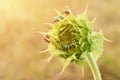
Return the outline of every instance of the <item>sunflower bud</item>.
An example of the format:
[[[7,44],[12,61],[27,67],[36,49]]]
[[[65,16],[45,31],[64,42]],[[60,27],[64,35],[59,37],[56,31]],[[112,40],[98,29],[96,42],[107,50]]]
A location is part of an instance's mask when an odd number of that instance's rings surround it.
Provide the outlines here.
[[[62,72],[63,72],[66,67],[72,62],[74,62],[79,65],[82,66],[86,60],[87,54],[90,52],[92,52],[93,55],[96,60],[101,54],[103,50],[103,48],[104,36],[99,32],[94,32],[93,29],[93,21],[91,21],[87,18],[86,11],[83,13],[77,16],[77,17],[73,15],[71,11],[69,10],[65,10],[63,15],[59,15],[55,18],[54,22],[58,22],[49,25],[53,27],[52,28],[47,34],[49,35],[49,43],[48,50],[51,54],[49,61],[52,57],[56,56],[60,57],[65,60],[64,61],[63,66],[64,66]],[[48,38],[47,41],[48,43]]]

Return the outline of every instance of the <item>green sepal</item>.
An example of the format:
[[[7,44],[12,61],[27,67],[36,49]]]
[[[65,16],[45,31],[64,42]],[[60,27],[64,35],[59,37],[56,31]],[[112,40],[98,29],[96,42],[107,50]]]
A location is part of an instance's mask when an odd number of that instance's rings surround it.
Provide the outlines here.
[[[76,65],[77,64],[81,67],[83,67],[86,61],[87,53],[89,51],[87,51],[83,52],[80,56],[80,58],[76,61]]]
[[[81,46],[81,51],[83,52],[90,49],[90,44],[87,42],[83,42]]]
[[[88,22],[88,19],[86,14],[84,13],[83,13],[79,15],[76,20],[77,20],[77,24],[78,23],[80,27],[86,27],[86,22]]]
[[[63,68],[60,74],[62,74],[66,68],[72,61],[72,60],[76,59],[75,56],[75,54],[72,55],[66,59],[64,59],[63,64]]]
[[[83,42],[87,42],[87,39],[86,38],[82,38],[79,40],[79,44],[82,44]]]
[[[90,38],[91,40],[91,46],[90,50],[93,54],[96,60],[99,56],[101,56],[101,55],[103,51],[103,49],[104,37],[101,33],[95,32],[93,32]]]
[[[79,29],[81,36],[85,38],[87,37],[89,30],[85,28],[80,28],[82,29]]]
[[[50,53],[54,56],[58,56],[62,54],[67,54],[67,53],[61,50],[55,49],[55,46],[53,44],[49,44],[48,49]]]

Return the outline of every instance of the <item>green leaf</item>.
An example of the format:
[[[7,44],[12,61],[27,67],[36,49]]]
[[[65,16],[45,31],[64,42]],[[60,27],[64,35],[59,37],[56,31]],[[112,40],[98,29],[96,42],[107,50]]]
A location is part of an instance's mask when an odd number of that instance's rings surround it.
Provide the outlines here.
[[[101,54],[103,51],[103,50],[104,36],[102,34],[95,32],[93,34],[92,32],[91,40],[92,44],[91,45],[90,51],[93,53],[95,58],[98,58]]]

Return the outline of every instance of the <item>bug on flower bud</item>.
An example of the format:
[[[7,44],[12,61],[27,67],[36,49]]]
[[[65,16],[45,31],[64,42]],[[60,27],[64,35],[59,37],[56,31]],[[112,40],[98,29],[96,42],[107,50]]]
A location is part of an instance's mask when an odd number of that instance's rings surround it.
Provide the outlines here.
[[[49,41],[50,36],[47,34],[46,35],[44,38],[44,40],[48,43],[50,43],[50,39]]]
[[[63,50],[66,51],[68,50],[69,46],[68,44],[63,44],[62,47]]]
[[[66,15],[69,15],[70,13],[70,11],[69,10],[65,10],[63,13]]]
[[[63,11],[62,15],[61,13],[60,13],[56,10],[55,10],[59,15],[52,21],[56,23],[57,21],[57,24],[51,24],[52,29],[45,35],[44,39],[47,43],[51,43],[48,46],[48,50],[51,54],[51,56],[47,59],[49,60],[53,57],[55,57],[56,56],[61,58],[64,59],[63,65],[63,69],[60,74],[64,71],[67,66],[72,62],[74,62],[80,66],[83,67],[86,60],[86,58],[90,66],[93,73],[94,77],[95,80],[102,80],[100,74],[99,70],[97,66],[96,61],[101,54],[102,54],[103,49],[104,37],[102,33],[93,31],[93,22],[89,20],[86,14],[87,8],[86,8],[85,12],[78,15],[79,16],[74,16],[69,8],[68,9],[68,10]]]
[[[54,18],[56,19],[53,20],[53,22],[58,22],[61,18],[61,20],[65,18],[62,16],[58,16]]]

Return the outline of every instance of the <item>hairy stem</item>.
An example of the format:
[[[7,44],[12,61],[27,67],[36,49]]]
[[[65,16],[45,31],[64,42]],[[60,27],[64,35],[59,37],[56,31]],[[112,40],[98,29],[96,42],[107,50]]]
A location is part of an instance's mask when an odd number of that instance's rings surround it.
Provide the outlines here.
[[[102,80],[101,75],[95,60],[92,53],[88,53],[87,58],[88,63],[92,71],[94,78],[94,80]]]

